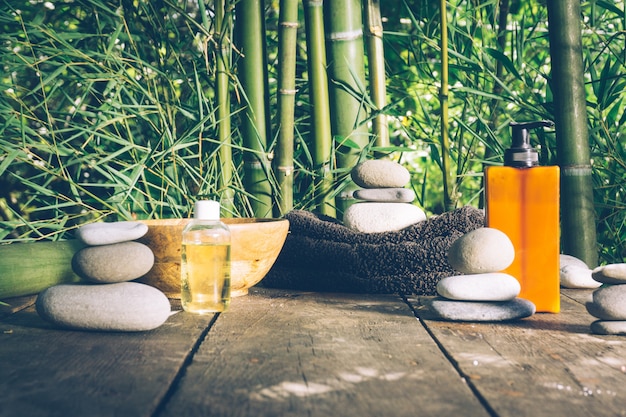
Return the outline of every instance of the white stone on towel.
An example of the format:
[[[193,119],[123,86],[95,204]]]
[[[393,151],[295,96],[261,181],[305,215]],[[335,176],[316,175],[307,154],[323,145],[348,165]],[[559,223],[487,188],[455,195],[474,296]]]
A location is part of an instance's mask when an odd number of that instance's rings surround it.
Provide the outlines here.
[[[345,226],[360,232],[367,233],[372,233],[394,231],[400,230],[427,219],[423,210],[416,206],[411,204],[401,203],[384,203],[364,202],[353,204],[345,211],[343,221]]]
[[[367,160],[360,163],[351,171],[351,176],[354,182],[359,186],[365,188],[388,188],[403,187],[410,182],[410,173],[405,167],[398,163],[390,160],[375,159],[373,160]]]
[[[357,190],[353,193],[353,197],[357,199],[373,202],[409,203],[415,200],[416,196],[413,190],[406,188],[373,188],[369,189],[361,189]]]

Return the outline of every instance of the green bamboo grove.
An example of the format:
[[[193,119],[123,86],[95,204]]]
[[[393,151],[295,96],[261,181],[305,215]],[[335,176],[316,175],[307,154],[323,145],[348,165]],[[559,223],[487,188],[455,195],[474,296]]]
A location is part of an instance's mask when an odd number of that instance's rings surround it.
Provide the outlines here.
[[[431,215],[467,204],[482,207],[482,168],[499,163],[510,141],[509,122],[554,119],[557,129],[538,133],[532,145],[540,149],[541,164],[561,165],[562,250],[586,260],[591,266],[599,262],[619,262],[626,259],[626,153],[620,128],[626,121],[625,57],[626,15],[623,1],[582,3],[578,1],[518,2],[507,0],[418,2],[367,0],[217,0],[194,2],[179,0],[145,2],[96,0],[38,3],[0,0],[1,81],[0,104],[0,240],[64,239],[83,222],[98,220],[188,217],[196,198],[219,199],[225,216],[279,217],[294,209],[306,209],[341,219],[344,209],[353,202],[350,170],[362,159],[391,158],[409,168],[417,202]]]

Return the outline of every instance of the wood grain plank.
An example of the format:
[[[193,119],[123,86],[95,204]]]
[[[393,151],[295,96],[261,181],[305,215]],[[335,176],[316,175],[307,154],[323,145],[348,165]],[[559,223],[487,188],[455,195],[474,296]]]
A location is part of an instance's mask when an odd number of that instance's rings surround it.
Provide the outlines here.
[[[152,331],[139,333],[107,333],[72,331],[56,329],[39,318],[33,306],[0,321],[0,416],[7,417],[24,416],[33,417],[44,416],[49,417],[152,416],[175,379],[181,367],[212,318],[195,316],[178,313],[172,316],[160,327]]]
[[[0,319],[7,317],[34,304],[36,300],[36,295],[30,295],[26,296],[16,297],[0,300]]]
[[[431,320],[424,302],[425,298],[418,300],[410,300],[429,329],[476,391],[489,405],[493,414],[500,416],[551,416],[626,416],[626,338],[617,336],[598,336],[590,334],[589,324],[595,319],[586,312],[583,303],[589,295],[578,290],[573,296],[561,296],[562,312],[558,314],[537,314],[530,318],[512,323],[456,323]]]
[[[196,354],[172,397],[159,416],[253,416],[257,417],[272,416],[386,416],[487,416],[485,410],[415,317],[409,307],[399,297],[285,292],[274,290],[254,289],[249,296],[233,300],[230,310],[221,315]]]

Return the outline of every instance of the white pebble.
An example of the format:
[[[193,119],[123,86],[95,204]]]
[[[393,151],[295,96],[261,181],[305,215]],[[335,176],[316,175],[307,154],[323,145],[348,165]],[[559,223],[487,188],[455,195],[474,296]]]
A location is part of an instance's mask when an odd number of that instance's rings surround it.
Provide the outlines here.
[[[453,242],[448,252],[448,260],[452,268],[463,273],[472,274],[476,274],[501,271],[510,266],[515,257],[515,252],[513,244],[507,235],[498,229],[484,227],[469,232],[459,238]]]
[[[84,243],[91,246],[113,244],[128,241],[135,240],[145,235],[148,230],[148,226],[142,222],[123,221],[119,222],[101,222],[88,224],[78,227],[75,237]]]
[[[171,308],[167,297],[156,288],[143,284],[132,282],[124,282],[113,284],[69,284],[50,287],[39,294],[36,304],[38,314],[44,319],[64,328],[83,330],[116,331],[144,331],[156,328],[163,324],[169,316]]]
[[[609,284],[626,284],[626,263],[616,263],[602,266],[595,268],[592,273],[593,279],[599,282]]]
[[[343,220],[345,226],[360,232],[367,233],[372,233],[392,231],[397,231],[426,220],[426,216],[423,210],[416,206],[411,204],[401,203],[382,203],[365,202],[352,204],[345,212]]]
[[[146,245],[138,242],[130,241],[110,245],[90,246],[83,248],[75,254],[72,260],[72,266],[75,272],[82,277],[88,280],[99,283],[112,283],[128,281],[136,279],[148,273],[154,264],[154,255],[151,249]]]
[[[438,294],[443,297],[454,300],[475,301],[506,301],[511,300],[518,296],[521,290],[521,287],[517,279],[510,275],[503,273],[487,273],[483,274],[476,274],[453,276],[444,278],[438,282],[436,289]]]
[[[591,270],[585,266],[581,266],[577,263],[570,263],[560,268],[560,285],[565,288],[576,289],[592,289],[600,287],[601,283],[593,279]]]
[[[369,160],[359,163],[351,172],[351,176],[354,182],[359,186],[365,188],[384,188],[403,187],[410,182],[410,173],[405,167],[398,163],[390,160],[378,159],[380,160]]]
[[[560,268],[573,264],[577,266],[589,269],[589,266],[582,260],[576,257],[570,255],[564,254],[560,254],[559,256]]]

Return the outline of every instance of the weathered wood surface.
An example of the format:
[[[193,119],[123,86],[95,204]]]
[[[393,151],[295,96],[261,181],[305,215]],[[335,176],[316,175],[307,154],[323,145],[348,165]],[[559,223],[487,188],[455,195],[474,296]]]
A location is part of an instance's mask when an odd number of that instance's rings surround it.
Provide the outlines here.
[[[58,330],[41,320],[32,306],[0,321],[0,417],[20,417],[57,416],[61,417],[136,416],[153,416],[196,344],[197,340],[203,336],[212,317],[201,317],[182,314],[176,314],[158,329],[143,333],[105,333]]]
[[[234,300],[233,308],[219,319],[196,354],[164,412],[164,416],[346,416],[488,416],[486,412],[407,306],[399,297],[273,292],[271,297],[258,295]]]
[[[590,335],[588,326],[593,320],[583,306],[592,291],[568,290],[562,292],[562,314],[541,314],[513,323],[454,323],[431,320],[421,298],[405,300],[392,296],[326,294],[256,289],[248,296],[234,299],[230,311],[218,316],[199,316],[177,313],[155,331],[140,333],[101,333],[58,330],[39,319],[28,297],[1,311],[5,317],[0,317],[0,416],[131,416],[363,416],[540,416],[560,417],[626,415],[626,337]]]
[[[583,303],[589,299],[590,291],[572,290],[563,290],[561,298],[562,310],[560,314],[537,314],[530,318],[512,323],[487,324],[469,323],[459,323],[425,320],[426,326],[482,401],[494,416],[595,416],[626,416],[626,338],[622,336],[600,336],[590,334],[589,324],[595,319],[586,312]],[[408,300],[424,318],[428,318],[428,311],[424,310],[419,300]]]

